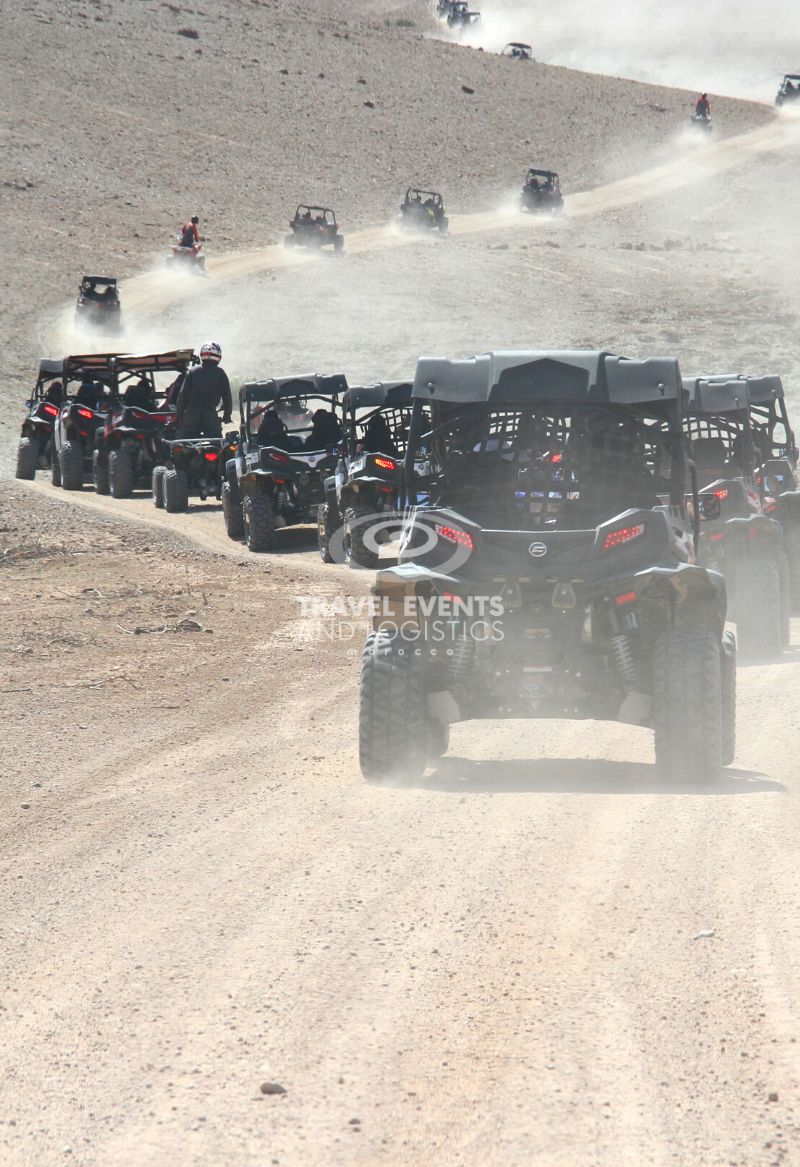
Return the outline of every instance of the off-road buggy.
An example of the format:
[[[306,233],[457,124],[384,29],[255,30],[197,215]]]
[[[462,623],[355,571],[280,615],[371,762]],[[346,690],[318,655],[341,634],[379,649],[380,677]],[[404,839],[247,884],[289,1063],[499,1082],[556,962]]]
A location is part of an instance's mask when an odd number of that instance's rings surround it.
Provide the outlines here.
[[[198,360],[191,349],[154,354],[116,356],[111,362],[110,385],[113,401],[103,427],[96,432],[93,460],[93,478],[97,494],[110,494],[116,498],[128,498],[136,488],[150,489],[153,470],[162,460],[161,439],[175,435],[174,409],[175,392],[168,406],[166,398],[170,383],[182,379],[188,368]]]
[[[80,284],[75,313],[75,325],[87,325],[113,332],[120,332],[120,322],[121,310],[116,278],[97,275],[84,275]]]
[[[722,576],[694,563],[694,543],[701,520],[700,496],[694,491],[694,521],[690,520],[684,497],[685,458],[680,371],[675,359],[627,360],[601,352],[492,352],[467,361],[420,358],[413,387],[414,404],[404,467],[408,509],[397,566],[379,571],[374,589],[379,613],[365,647],[361,680],[360,755],[364,776],[417,775],[446,748],[449,723],[476,718],[590,718],[653,726],[657,767],[669,779],[709,781],[734,757],[735,640],[725,632],[726,594]],[[431,472],[417,479],[414,462],[422,444],[431,449]],[[427,506],[417,505],[418,489],[430,497]]]
[[[746,377],[750,407],[750,416],[757,463],[757,479],[765,513],[780,523],[783,535],[783,545],[788,564],[791,611],[800,615],[800,494],[797,469],[798,453],[795,436],[789,418],[781,378],[777,375]]]
[[[683,381],[687,395],[685,425],[689,454],[696,471],[699,489],[720,499],[719,515],[703,524],[698,550],[698,560],[725,576],[741,654],[749,659],[768,659],[780,656],[789,636],[789,578],[780,523],[765,513],[761,491],[756,478],[756,453],[751,426],[747,379],[692,377]]]
[[[400,207],[400,224],[404,230],[425,231],[437,229],[443,234],[447,231],[449,221],[446,215],[442,196],[439,192],[426,191],[414,188],[408,188],[403,202]]]
[[[110,390],[111,362],[117,354],[85,354],[66,358],[63,363],[63,397],[51,444],[51,481],[69,491],[82,489],[85,480],[92,477],[96,430],[104,425],[113,402]]]
[[[179,244],[171,245],[171,254],[165,259],[165,266],[170,269],[186,271],[199,276],[206,276],[205,263],[205,256],[201,254],[202,242],[190,247],[185,247]]]
[[[541,169],[531,168],[527,171],[526,179],[520,195],[519,206],[520,211],[548,211],[554,214],[560,213],[563,208],[563,197],[560,186],[559,175],[555,172]]]
[[[339,229],[334,210],[325,207],[300,204],[289,224],[293,233],[285,237],[284,246],[289,249],[296,246],[319,249],[331,244],[335,252],[341,252],[345,239],[338,233]]]
[[[533,61],[532,50],[532,46],[528,44],[520,42],[511,42],[505,46],[501,55],[508,58],[529,61]]]
[[[776,96],[775,102],[776,108],[788,102],[790,103],[800,97],[800,75],[785,74]]]
[[[454,28],[462,31],[466,28],[479,24],[481,20],[481,12],[470,10],[467,3],[458,0],[451,7],[447,15],[447,24],[450,29]]]
[[[324,502],[324,481],[336,468],[342,437],[339,402],[347,387],[345,376],[314,374],[245,383],[239,393],[240,439],[235,458],[226,463],[227,478],[221,490],[226,530],[231,539],[243,536],[252,552],[267,552],[275,546],[276,530],[293,524],[316,523],[318,507]]]
[[[16,478],[31,480],[35,478],[37,469],[49,467],[50,463],[53,429],[60,410],[63,393],[62,384],[64,361],[41,359],[36,384],[30,399],[26,401],[27,415],[23,422],[17,455]]]
[[[203,502],[212,494],[221,500],[226,466],[235,455],[238,444],[238,431],[230,431],[222,437],[178,438],[163,438],[159,443],[160,464],[152,469],[152,494],[154,505],[171,513],[183,512],[188,508],[190,495],[195,491]]]
[[[349,387],[342,400],[343,439],[336,473],[325,479],[325,501],[318,510],[319,549],[323,562],[339,561],[368,569],[378,568],[379,544],[390,542],[399,532],[398,504],[401,487],[402,464],[411,416],[411,382],[387,382],[364,387]]]
[[[438,0],[437,7],[437,17],[441,20],[446,20],[449,15],[458,2],[460,0]]]

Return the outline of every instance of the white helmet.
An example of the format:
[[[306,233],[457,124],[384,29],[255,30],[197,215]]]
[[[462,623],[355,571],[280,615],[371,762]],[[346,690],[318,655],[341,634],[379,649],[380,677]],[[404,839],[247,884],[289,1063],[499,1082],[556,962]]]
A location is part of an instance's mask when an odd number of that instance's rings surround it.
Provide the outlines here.
[[[219,363],[221,359],[221,347],[215,342],[208,342],[203,344],[200,350],[200,358],[202,362],[207,362]]]

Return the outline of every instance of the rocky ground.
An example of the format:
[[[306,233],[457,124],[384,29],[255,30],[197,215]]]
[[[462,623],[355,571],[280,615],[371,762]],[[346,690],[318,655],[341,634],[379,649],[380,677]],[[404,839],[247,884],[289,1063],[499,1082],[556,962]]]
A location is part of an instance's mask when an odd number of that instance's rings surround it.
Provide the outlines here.
[[[318,1164],[617,1167],[618,1163],[764,1167],[799,1161],[796,736],[800,718],[797,648],[775,665],[740,669],[739,751],[723,782],[706,789],[657,785],[648,731],[595,723],[474,723],[455,727],[449,752],[417,787],[367,787],[358,773],[355,738],[361,620],[342,633],[303,620],[298,595],[362,601],[370,578],[319,563],[310,530],[284,531],[276,554],[257,558],[226,538],[215,501],[167,517],[141,496],[123,502],[7,480],[0,484],[0,680],[5,736],[0,768],[2,905],[0,1160],[12,1167]],[[1,102],[7,127],[2,158],[4,363],[0,397],[0,453],[9,467],[37,356],[107,342],[70,332],[68,304],[82,270],[101,267],[130,278],[154,265],[176,224],[194,209],[202,215],[212,278],[196,285],[155,276],[126,280],[124,348],[220,341],[233,377],[343,368],[354,381],[408,374],[422,351],[467,355],[492,347],[604,347],[633,356],[675,352],[685,370],[781,371],[792,401],[799,367],[797,138],[764,107],[715,100],[715,145],[686,138],[687,93],[509,61],[429,40],[425,3],[182,3],[32,1],[3,11]],[[342,258],[306,262],[272,249],[294,200],[312,194],[337,206],[347,240]],[[383,229],[408,180],[439,184],[454,215],[450,239],[406,241]],[[509,209],[525,165],[556,164],[570,196],[563,220],[524,222]]]

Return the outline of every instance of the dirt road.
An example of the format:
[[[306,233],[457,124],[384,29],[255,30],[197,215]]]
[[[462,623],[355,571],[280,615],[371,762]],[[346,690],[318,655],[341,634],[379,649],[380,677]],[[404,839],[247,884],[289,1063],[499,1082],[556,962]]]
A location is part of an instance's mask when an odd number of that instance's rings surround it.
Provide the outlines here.
[[[648,732],[615,725],[512,723],[456,726],[449,754],[414,788],[368,786],[358,776],[354,734],[359,640],[309,640],[293,594],[364,594],[363,576],[317,568],[312,547],[270,559],[218,553],[199,514],[201,552],[169,532],[127,523],[145,504],[115,509],[104,499],[80,507],[19,485],[2,489],[5,516],[38,532],[45,553],[6,562],[0,584],[6,729],[3,864],[3,1161],[15,1165],[310,1164],[461,1164],[778,1163],[796,1161],[799,1082],[795,834],[796,728],[800,719],[800,672],[795,649],[778,665],[740,670],[740,743],[735,766],[715,788],[666,788],[655,783]],[[190,618],[214,633],[169,631]],[[287,1094],[263,1096],[261,1082],[282,1084]]]

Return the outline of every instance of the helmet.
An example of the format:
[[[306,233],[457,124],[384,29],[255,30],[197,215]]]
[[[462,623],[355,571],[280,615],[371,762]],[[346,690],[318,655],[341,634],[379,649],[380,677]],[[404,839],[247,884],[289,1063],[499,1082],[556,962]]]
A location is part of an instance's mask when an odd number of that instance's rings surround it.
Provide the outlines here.
[[[196,225],[199,221],[199,217],[197,215],[193,215],[190,220],[192,224]]]
[[[209,362],[218,363],[221,359],[221,347],[215,342],[208,342],[203,344],[200,350],[200,357],[202,362]]]

